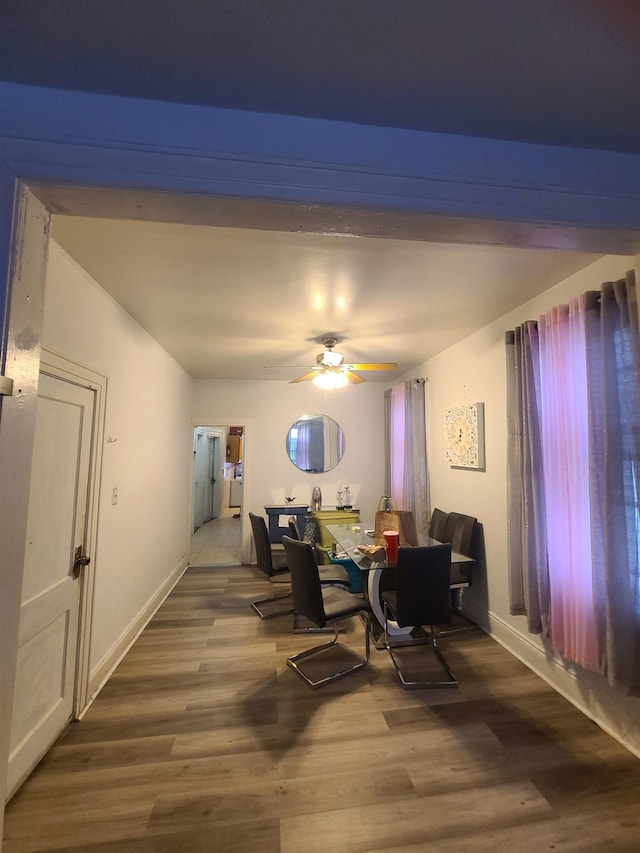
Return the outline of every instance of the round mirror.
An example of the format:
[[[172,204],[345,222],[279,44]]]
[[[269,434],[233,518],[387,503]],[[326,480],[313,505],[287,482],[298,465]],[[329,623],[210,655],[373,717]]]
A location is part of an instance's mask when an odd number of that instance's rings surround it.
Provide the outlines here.
[[[342,459],[345,448],[345,441],[343,431],[336,421],[325,415],[312,414],[301,416],[289,429],[286,440],[286,447],[289,458],[296,467],[307,473],[324,473],[335,467]]]

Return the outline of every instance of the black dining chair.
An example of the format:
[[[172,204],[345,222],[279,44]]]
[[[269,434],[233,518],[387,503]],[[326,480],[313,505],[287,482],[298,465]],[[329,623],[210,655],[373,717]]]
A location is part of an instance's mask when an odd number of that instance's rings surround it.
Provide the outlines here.
[[[264,517],[248,512],[252,528],[258,568],[265,574],[270,582],[276,584],[291,584],[291,577],[288,565],[274,567],[270,541],[266,524]],[[251,605],[262,620],[294,612],[290,601],[286,609],[277,609],[268,613],[262,609],[262,605],[286,599],[292,599],[290,588],[285,594],[263,598],[251,601]],[[320,567],[320,579],[322,584],[336,584],[348,588],[351,582],[348,574],[344,568],[340,566],[329,565]]]
[[[436,626],[450,624],[452,619],[450,583],[451,547],[448,543],[435,546],[399,547],[396,571],[396,588],[382,593],[384,616],[384,643],[400,681],[404,689],[457,687],[458,683],[437,644],[438,633]],[[388,628],[389,617],[394,619],[400,627],[415,626],[429,627],[428,636],[398,643],[396,649],[426,644],[430,646],[446,677],[436,680],[411,679],[401,665],[389,637]]]
[[[448,514],[445,542],[451,543],[452,550],[468,557],[474,557],[474,539],[476,531],[477,518],[455,512]],[[451,586],[459,590],[472,584],[472,571],[473,563],[456,563],[452,565],[451,578]]]
[[[287,658],[287,665],[296,672],[309,687],[316,689],[356,672],[367,664],[370,652],[369,619],[370,607],[362,594],[353,594],[339,587],[323,585],[320,580],[319,569],[312,545],[284,535],[283,542],[291,575],[291,580],[294,614],[305,618],[320,630],[333,626],[333,639]],[[298,666],[301,660],[317,655],[337,645],[341,622],[358,615],[364,623],[365,654],[362,659],[348,667],[333,672],[322,678],[314,680]]]
[[[429,528],[429,536],[432,538],[444,543],[447,542],[446,535],[448,513],[445,512],[438,508],[434,508],[431,516]]]
[[[289,536],[294,539],[301,541],[303,540],[303,536],[300,529],[296,516],[290,516],[288,520]]]

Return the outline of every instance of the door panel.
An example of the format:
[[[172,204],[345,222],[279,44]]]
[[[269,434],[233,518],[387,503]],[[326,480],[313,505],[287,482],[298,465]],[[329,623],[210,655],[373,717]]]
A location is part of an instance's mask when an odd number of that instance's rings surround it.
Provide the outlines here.
[[[80,580],[73,571],[76,548],[84,546],[94,408],[94,391],[43,373],[40,378],[27,529],[27,540],[19,634],[19,643],[9,765],[9,792],[15,789],[37,763],[73,715],[79,618]]]

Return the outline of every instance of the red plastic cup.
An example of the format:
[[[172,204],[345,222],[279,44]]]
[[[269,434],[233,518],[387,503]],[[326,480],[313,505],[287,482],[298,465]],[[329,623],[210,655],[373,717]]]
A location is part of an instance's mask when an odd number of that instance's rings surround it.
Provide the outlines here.
[[[387,553],[387,558],[388,562],[397,562],[399,539],[399,531],[387,530],[382,532],[385,540]]]

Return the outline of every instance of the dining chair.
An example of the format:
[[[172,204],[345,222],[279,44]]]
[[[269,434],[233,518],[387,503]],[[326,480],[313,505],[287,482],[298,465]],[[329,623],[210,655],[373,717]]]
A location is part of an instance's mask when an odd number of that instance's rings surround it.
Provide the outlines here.
[[[295,516],[290,516],[288,520],[289,536],[294,539],[301,541],[303,540],[303,536],[300,530],[298,522]]]
[[[249,517],[252,528],[258,568],[265,574],[270,583],[290,584],[290,576],[288,566],[284,565],[275,567],[266,523],[262,517],[249,512]],[[251,605],[262,619],[270,618],[292,612],[292,606],[291,601],[285,609],[277,609],[268,613],[261,609],[261,605],[291,598],[291,591],[289,590],[283,594],[259,599],[251,601]]]
[[[398,513],[399,541],[399,545],[415,546],[419,545],[419,540],[416,522],[413,511],[403,511]]]
[[[445,542],[451,543],[452,550],[468,557],[474,557],[474,539],[476,531],[477,518],[455,512],[448,514]],[[451,585],[459,589],[470,586],[472,582],[472,563],[457,563],[452,566]]]
[[[369,605],[362,594],[350,594],[347,590],[333,586],[329,587],[321,583],[319,569],[312,545],[284,535],[283,542],[290,570],[294,615],[303,617],[319,629],[333,627],[333,637],[330,641],[305,650],[287,658],[287,663],[311,689],[316,689],[352,674],[363,668],[369,660],[370,638]],[[299,665],[300,661],[318,655],[337,645],[340,628],[347,618],[359,616],[364,624],[365,653],[363,658],[356,663],[314,680]]]
[[[263,517],[249,512],[249,516],[252,528],[258,568],[266,575],[269,581],[274,584],[291,584],[291,577],[288,565],[274,567],[273,559],[267,526]],[[260,606],[270,603],[291,598],[291,589],[284,594],[258,599],[251,601],[251,605],[262,620],[294,612],[291,604],[285,609],[277,609],[268,613]],[[320,567],[319,571],[321,584],[338,584],[347,588],[351,585],[348,573],[340,566],[329,565]]]
[[[384,616],[384,629],[383,640],[399,679],[404,689],[458,687],[458,682],[446,661],[437,643],[438,632],[436,626],[450,624],[452,619],[450,584],[451,544],[444,544],[435,546],[399,547],[396,571],[396,588],[382,593]],[[428,636],[396,644],[396,650],[416,645],[429,645],[446,676],[437,680],[409,679],[406,668],[402,667],[388,633],[388,618],[395,619],[399,626],[421,626],[429,629]]]
[[[434,508],[431,516],[429,528],[429,536],[441,542],[446,542],[446,532],[448,515],[449,514],[438,508]]]
[[[451,544],[452,550],[467,556],[472,556],[472,550],[473,538],[477,521],[475,517],[455,512],[451,512],[448,516],[446,527],[446,541]]]

